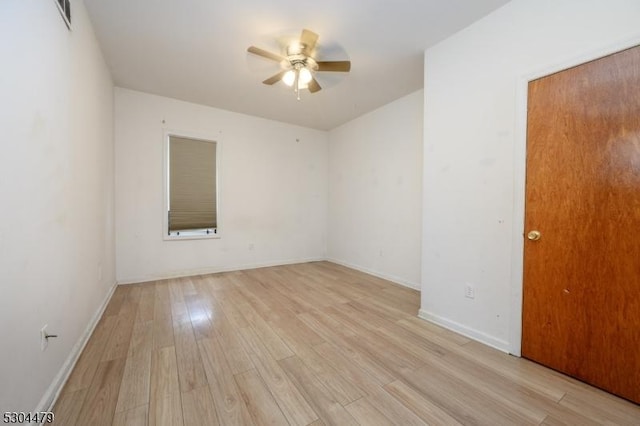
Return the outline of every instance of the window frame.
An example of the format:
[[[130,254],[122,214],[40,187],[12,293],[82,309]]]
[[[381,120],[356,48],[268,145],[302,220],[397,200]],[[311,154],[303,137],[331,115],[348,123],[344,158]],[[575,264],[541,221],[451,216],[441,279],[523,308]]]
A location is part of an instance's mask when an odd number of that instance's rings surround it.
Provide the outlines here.
[[[196,134],[192,132],[176,130],[164,130],[163,135],[163,179],[162,196],[163,200],[162,225],[162,236],[164,241],[200,240],[201,239],[220,239],[221,235],[220,192],[220,171],[222,144],[219,137],[213,137],[210,135]],[[191,230],[185,230],[185,233],[181,235],[173,235],[169,234],[169,201],[170,197],[169,188],[169,160],[170,154],[169,150],[171,137],[189,139],[216,144],[215,176],[216,182],[216,225],[215,232],[207,234],[203,231],[199,232],[195,232]]]

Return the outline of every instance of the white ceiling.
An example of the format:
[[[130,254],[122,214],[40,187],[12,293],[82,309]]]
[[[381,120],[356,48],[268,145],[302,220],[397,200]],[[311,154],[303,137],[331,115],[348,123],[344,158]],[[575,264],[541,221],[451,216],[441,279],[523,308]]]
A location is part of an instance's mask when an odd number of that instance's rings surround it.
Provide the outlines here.
[[[329,0],[319,1],[269,0],[84,0],[116,85],[122,87],[313,128],[328,130],[421,88],[423,84],[423,53],[425,49],[474,22],[509,0]],[[246,53],[250,45],[280,53],[279,39],[288,36],[297,37],[304,27],[319,34],[317,60],[352,60],[351,73],[319,73],[316,78],[324,90],[313,94],[303,90],[301,101],[297,101],[292,89],[280,82],[272,86],[261,84],[263,80],[279,71],[279,63]]]

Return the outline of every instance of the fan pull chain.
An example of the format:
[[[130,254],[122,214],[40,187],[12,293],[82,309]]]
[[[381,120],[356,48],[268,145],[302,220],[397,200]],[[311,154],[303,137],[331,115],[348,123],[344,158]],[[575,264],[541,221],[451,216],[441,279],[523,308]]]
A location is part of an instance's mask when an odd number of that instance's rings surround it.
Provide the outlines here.
[[[299,67],[296,67],[295,71],[294,90],[297,95],[297,100],[299,101],[301,100],[300,95],[299,81],[300,79],[300,71]]]

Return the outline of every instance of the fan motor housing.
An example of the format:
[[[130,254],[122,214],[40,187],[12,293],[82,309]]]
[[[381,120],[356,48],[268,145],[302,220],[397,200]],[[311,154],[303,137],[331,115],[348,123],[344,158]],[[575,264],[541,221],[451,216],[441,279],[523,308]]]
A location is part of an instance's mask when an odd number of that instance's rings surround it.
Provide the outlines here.
[[[305,67],[313,71],[318,71],[318,65],[316,61],[312,57],[301,54],[296,54],[294,55],[288,55],[285,62],[283,60],[283,68],[293,68],[293,69]]]

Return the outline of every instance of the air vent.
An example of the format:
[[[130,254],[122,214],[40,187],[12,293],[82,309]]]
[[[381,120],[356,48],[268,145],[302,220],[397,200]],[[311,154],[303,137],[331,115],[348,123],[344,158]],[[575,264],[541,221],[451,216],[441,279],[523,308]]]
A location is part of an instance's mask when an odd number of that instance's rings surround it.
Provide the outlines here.
[[[71,29],[71,7],[70,0],[54,0],[57,5],[60,12],[68,28]]]

